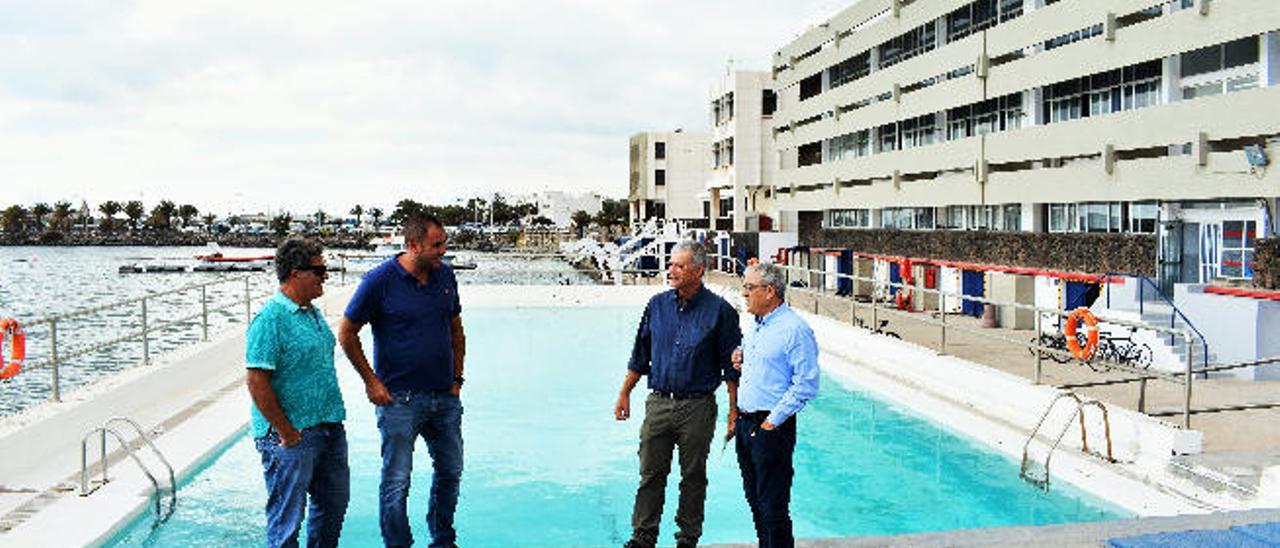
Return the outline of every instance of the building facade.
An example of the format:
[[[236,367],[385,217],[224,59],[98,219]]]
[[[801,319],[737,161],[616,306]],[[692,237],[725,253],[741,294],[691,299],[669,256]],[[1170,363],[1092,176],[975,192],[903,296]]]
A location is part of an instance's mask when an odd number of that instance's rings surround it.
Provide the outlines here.
[[[1149,237],[1151,270],[1166,285],[1252,276],[1253,241],[1274,234],[1280,175],[1272,164],[1280,153],[1280,114],[1280,7],[1271,0],[862,0],[779,49],[772,60],[779,100],[771,131],[778,165],[774,206],[783,219],[819,214],[826,233],[864,229],[938,230],[1136,235]]]
[[[629,209],[629,220],[633,224],[655,218],[667,221],[683,221],[696,225],[703,224],[705,218],[699,194],[703,193],[709,173],[710,136],[705,133],[693,133],[677,130],[672,132],[646,132],[635,134],[630,138]]]
[[[548,218],[558,227],[566,227],[572,225],[572,215],[579,210],[595,215],[602,210],[603,198],[600,194],[590,192],[577,194],[561,191],[543,191],[536,194],[533,198],[538,208],[538,214]]]
[[[711,143],[710,148],[710,173],[706,183],[707,194],[703,207],[712,227],[736,232],[755,231],[772,225],[767,212],[772,209],[772,180],[777,168],[777,154],[773,153],[772,122],[777,103],[772,76],[768,71],[729,70],[713,87],[710,100]]]

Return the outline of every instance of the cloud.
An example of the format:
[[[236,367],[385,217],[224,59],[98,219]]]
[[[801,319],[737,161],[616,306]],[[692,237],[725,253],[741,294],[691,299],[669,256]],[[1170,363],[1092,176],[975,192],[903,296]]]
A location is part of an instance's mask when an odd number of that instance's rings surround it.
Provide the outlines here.
[[[345,212],[354,203],[387,207],[404,197],[435,201],[497,191],[520,193],[545,189],[592,190],[620,197],[626,193],[627,136],[640,130],[706,127],[708,90],[732,58],[740,68],[767,69],[771,53],[811,23],[832,16],[842,5],[829,1],[600,1],[552,0],[536,3],[506,1],[250,2],[141,0],[133,2],[0,2],[0,59],[0,100],[0,204],[58,200],[171,199],[218,212],[241,209]]]

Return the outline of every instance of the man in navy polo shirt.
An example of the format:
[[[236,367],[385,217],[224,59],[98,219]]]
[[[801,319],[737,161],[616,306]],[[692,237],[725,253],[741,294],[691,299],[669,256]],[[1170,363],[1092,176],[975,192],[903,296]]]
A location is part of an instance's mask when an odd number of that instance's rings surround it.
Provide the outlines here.
[[[674,247],[666,274],[673,289],[654,296],[647,304],[638,329],[625,380],[615,406],[615,419],[626,420],[630,417],[630,394],[642,375],[648,375],[650,392],[645,402],[646,415],[640,433],[640,480],[632,516],[633,534],[626,547],[650,548],[656,545],[673,450],[678,446],[681,475],[679,503],[676,511],[677,547],[696,546],[702,531],[706,486],[706,462],[714,432],[717,408],[714,392],[723,379],[727,386],[729,401],[728,429],[735,426],[738,371],[732,366],[732,354],[742,338],[736,309],[701,284],[706,262],[706,251],[699,243],[685,242]]]
[[[410,546],[413,541],[406,510],[416,437],[422,437],[432,458],[433,474],[426,519],[433,546],[455,546],[454,516],[463,466],[462,407],[459,396],[462,385],[465,344],[457,286],[453,270],[441,261],[447,249],[445,228],[433,215],[417,214],[405,219],[402,230],[408,250],[367,273],[346,309],[339,331],[339,343],[365,384],[368,399],[375,405],[381,438],[382,474],[379,492],[381,533],[386,546]],[[372,369],[357,335],[365,324],[372,324],[374,357]]]

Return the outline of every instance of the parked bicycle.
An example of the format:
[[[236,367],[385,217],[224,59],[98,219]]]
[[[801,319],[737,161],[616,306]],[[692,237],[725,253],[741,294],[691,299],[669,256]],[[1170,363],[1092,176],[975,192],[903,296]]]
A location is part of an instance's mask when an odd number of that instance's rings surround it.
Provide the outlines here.
[[[1122,337],[1103,334],[1100,338],[1097,351],[1091,360],[1081,362],[1095,371],[1101,372],[1108,369],[1107,362],[1136,367],[1149,368],[1153,362],[1154,353],[1149,344],[1134,342],[1131,335]],[[1065,335],[1060,333],[1044,333],[1040,334],[1041,357],[1063,365],[1075,359],[1068,348]],[[1084,346],[1086,335],[1082,332],[1077,334],[1078,345]],[[1032,356],[1036,356],[1036,348],[1031,346],[1027,349]],[[1035,344],[1037,338],[1033,337],[1030,341],[1031,345]]]
[[[900,340],[903,338],[898,333],[886,329],[889,322],[887,319],[880,319],[876,328],[872,329],[866,326],[866,322],[861,318],[857,318],[855,324],[858,327],[866,329],[871,329],[874,334],[882,334]]]

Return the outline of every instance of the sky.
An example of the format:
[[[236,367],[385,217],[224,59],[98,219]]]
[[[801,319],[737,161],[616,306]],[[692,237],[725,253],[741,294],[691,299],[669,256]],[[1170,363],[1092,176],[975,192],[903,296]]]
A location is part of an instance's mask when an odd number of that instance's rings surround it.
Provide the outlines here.
[[[0,0],[0,206],[64,200],[95,206],[103,200],[142,200],[148,209],[162,198],[196,205],[203,213],[293,211],[345,214],[355,205],[388,209],[404,197],[435,204],[497,192],[512,195],[558,190],[626,197],[629,136],[640,131],[708,131],[710,88],[728,68],[768,70],[772,53],[811,26],[832,17],[852,0],[740,0],[344,1],[144,0],[140,1]]]

